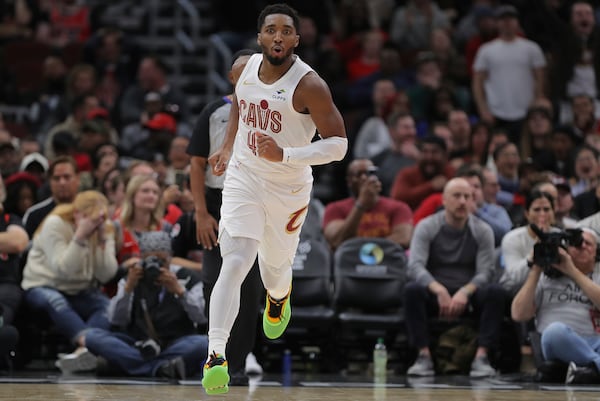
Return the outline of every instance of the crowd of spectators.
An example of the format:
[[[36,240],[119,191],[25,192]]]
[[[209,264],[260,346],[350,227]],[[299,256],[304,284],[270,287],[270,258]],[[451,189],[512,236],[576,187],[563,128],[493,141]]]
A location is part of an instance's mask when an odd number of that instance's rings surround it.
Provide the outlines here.
[[[558,284],[542,277],[531,258],[539,233],[529,226],[534,223],[542,232],[579,227],[600,228],[600,52],[600,5],[593,1],[534,1],[333,0],[327,1],[287,1],[301,13],[297,53],[326,80],[346,122],[350,150],[342,163],[315,167],[314,199],[325,206],[320,228],[332,252],[345,240],[356,237],[385,237],[409,251],[409,293],[420,302],[407,316],[409,338],[419,354],[409,373],[426,376],[434,373],[425,321],[431,313],[453,319],[474,308],[482,318],[478,349],[470,371],[477,377],[496,373],[487,356],[503,316],[514,319],[524,321],[521,351],[524,362],[531,354],[526,328],[536,329],[536,311],[545,312],[538,330],[550,330],[542,347],[545,358],[584,364],[599,381],[597,349],[585,349],[585,357],[571,359],[553,349],[553,338],[568,329],[548,320],[544,292],[561,290]],[[182,89],[170,80],[168,64],[117,28],[99,26],[98,11],[81,0],[13,0],[0,6],[0,104],[28,107],[24,124],[0,117],[0,169],[3,182],[0,245],[0,303],[4,317],[4,330],[18,320],[19,306],[43,310],[73,347],[73,353],[60,356],[56,365],[63,370],[90,368],[90,348],[95,348],[94,361],[103,356],[126,373],[178,377],[195,371],[185,349],[181,355],[167,352],[175,337],[191,335],[191,330],[181,330],[164,340],[162,333],[134,330],[146,324],[147,309],[122,310],[124,300],[137,296],[135,270],[151,250],[141,248],[148,238],[166,232],[178,238],[185,221],[197,217],[189,182],[190,158],[188,147],[199,114],[192,110]],[[186,328],[204,325],[201,249],[161,250],[162,288],[151,297],[167,298]],[[263,7],[256,2],[244,2],[246,10],[232,15],[223,2],[211,9],[219,34],[232,51],[256,47],[252,15]],[[571,248],[560,254],[565,286],[579,285],[587,295],[576,307],[598,308],[597,283],[582,279],[578,271],[589,274],[588,261]],[[165,354],[119,363],[107,349],[112,343],[133,354],[144,334],[162,345]],[[108,330],[111,322],[100,312],[110,305],[112,323],[123,327],[127,335],[86,346],[86,332],[92,339]],[[579,335],[590,337],[590,328],[579,320],[572,330],[586,329]],[[188,277],[199,279],[200,291],[191,280],[185,288],[175,284]],[[597,243],[597,234],[586,230],[585,244]],[[568,311],[566,306],[552,316],[561,319]],[[25,56],[14,49],[27,42]],[[27,233],[29,246],[19,239]],[[570,368],[572,378],[581,367]]]

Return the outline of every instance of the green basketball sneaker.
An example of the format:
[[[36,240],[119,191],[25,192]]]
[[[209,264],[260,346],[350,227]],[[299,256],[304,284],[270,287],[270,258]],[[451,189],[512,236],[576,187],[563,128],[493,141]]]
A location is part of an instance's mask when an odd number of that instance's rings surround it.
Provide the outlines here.
[[[230,378],[228,372],[228,365],[226,360],[222,355],[212,352],[204,366],[203,373],[202,386],[204,387],[206,394],[210,395],[227,393],[229,390],[228,384]]]
[[[274,300],[267,292],[267,297],[265,310],[263,314],[263,329],[267,338],[271,339],[275,339],[281,336],[285,330],[291,317],[291,305],[289,299],[291,290],[282,300]]]

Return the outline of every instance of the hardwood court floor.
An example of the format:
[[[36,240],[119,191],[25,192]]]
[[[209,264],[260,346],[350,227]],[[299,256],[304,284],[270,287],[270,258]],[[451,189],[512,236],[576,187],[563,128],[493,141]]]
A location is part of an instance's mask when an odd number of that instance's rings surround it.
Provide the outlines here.
[[[578,387],[567,387],[560,385],[545,385],[514,383],[498,379],[481,380],[475,382],[463,377],[436,379],[432,382],[407,379],[403,377],[393,377],[384,385],[374,385],[372,380],[355,378],[351,380],[328,377],[310,379],[296,378],[287,387],[282,384],[281,377],[275,376],[257,383],[253,382],[248,387],[232,387],[227,395],[207,396],[202,389],[198,381],[184,381],[179,384],[130,379],[100,379],[93,377],[50,377],[44,378],[36,378],[26,377],[0,378],[0,401],[105,401],[109,400],[130,401],[181,401],[200,400],[285,401],[420,401],[463,401],[467,400],[484,401],[575,401],[600,399],[600,386]]]

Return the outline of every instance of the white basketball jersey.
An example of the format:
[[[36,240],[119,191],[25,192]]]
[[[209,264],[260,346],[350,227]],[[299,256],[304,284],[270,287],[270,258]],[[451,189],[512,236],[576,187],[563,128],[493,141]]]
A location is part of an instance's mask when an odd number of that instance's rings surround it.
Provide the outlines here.
[[[272,181],[288,182],[292,180],[300,180],[306,182],[312,182],[312,171],[310,166],[294,166],[279,162],[272,162],[259,157],[256,153],[256,144],[255,133],[259,132],[273,137],[281,148],[306,146],[310,143],[316,131],[316,127],[309,114],[303,114],[296,111],[293,106],[293,97],[296,87],[302,78],[313,69],[296,56],[289,70],[278,80],[271,84],[265,84],[259,78],[258,72],[263,59],[261,54],[256,54],[250,57],[237,83],[236,93],[239,109],[239,120],[232,159],[232,163],[239,163],[245,166],[256,174]]]

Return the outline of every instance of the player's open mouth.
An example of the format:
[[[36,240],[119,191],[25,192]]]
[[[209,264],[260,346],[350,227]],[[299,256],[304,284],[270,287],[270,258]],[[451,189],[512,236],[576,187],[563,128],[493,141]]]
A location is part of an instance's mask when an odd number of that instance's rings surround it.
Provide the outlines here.
[[[283,53],[283,48],[279,46],[274,46],[272,50],[274,54],[275,54],[279,55]]]

